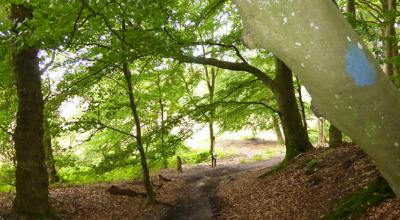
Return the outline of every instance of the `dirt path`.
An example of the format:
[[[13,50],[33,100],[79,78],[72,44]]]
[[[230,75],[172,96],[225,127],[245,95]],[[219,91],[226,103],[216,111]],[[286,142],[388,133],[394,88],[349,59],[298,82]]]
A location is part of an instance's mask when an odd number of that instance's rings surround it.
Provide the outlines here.
[[[278,163],[283,159],[280,157],[267,160],[244,164],[222,166],[212,169],[213,168],[208,168],[188,170],[187,173],[191,173],[183,175],[185,187],[190,190],[184,190],[186,195],[180,195],[179,199],[176,205],[169,209],[165,215],[161,219],[165,220],[176,219],[194,220],[207,219],[212,219],[218,216],[218,214],[223,205],[216,195],[217,187],[222,178],[236,178],[232,175],[238,173],[238,172],[261,169],[268,168]],[[177,194],[179,195],[181,191],[177,190]]]

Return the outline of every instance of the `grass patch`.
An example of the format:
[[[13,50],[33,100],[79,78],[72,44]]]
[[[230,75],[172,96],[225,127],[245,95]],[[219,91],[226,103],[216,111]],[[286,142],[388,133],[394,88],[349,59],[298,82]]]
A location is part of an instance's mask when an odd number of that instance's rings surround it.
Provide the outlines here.
[[[15,190],[15,186],[14,188],[15,182],[15,168],[16,167],[3,165],[3,166],[0,167],[0,192],[9,192]]]
[[[369,208],[377,205],[389,198],[393,198],[395,196],[388,184],[383,178],[379,177],[379,178],[369,184],[367,188],[361,190],[353,193],[347,196],[341,200],[331,209],[329,213],[322,218],[326,220],[343,219],[359,219]]]
[[[58,173],[60,177],[61,181],[58,183],[52,185],[54,186],[68,186],[80,184],[88,184],[102,182],[112,182],[124,180],[132,180],[141,178],[141,170],[140,166],[128,166],[124,167],[120,167],[104,173],[96,173],[92,168],[88,167],[66,167],[59,169]]]

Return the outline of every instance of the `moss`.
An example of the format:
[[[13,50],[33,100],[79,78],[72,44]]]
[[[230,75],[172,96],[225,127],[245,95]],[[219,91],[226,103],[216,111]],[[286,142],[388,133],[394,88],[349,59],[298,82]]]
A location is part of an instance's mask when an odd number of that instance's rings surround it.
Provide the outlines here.
[[[306,165],[306,168],[309,169],[313,169],[317,166],[320,161],[318,158],[314,158],[314,159],[309,160]]]
[[[375,206],[387,199],[395,196],[388,184],[383,178],[380,177],[368,185],[368,187],[361,190],[353,193],[347,196],[338,202],[323,218],[327,220],[340,219],[357,219],[361,218],[364,213],[371,207]]]

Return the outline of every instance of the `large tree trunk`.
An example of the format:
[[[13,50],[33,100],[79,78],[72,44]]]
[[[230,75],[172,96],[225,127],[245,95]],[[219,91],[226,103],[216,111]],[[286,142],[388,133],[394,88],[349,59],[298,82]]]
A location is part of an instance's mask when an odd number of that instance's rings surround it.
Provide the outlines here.
[[[44,118],[44,136],[45,156],[45,160],[49,177],[49,181],[50,183],[54,183],[59,181],[59,177],[55,166],[53,151],[52,146],[52,140],[50,130],[49,123],[47,120],[47,118]]]
[[[343,136],[341,131],[331,123],[330,122],[329,133],[329,147],[338,147],[342,145],[343,141]],[[348,12],[352,15],[353,19],[356,19],[356,15],[357,15],[356,11],[356,7],[355,0],[347,0],[347,12]],[[337,6],[336,2],[335,3]]]
[[[305,152],[313,148],[309,140],[307,132],[303,125],[302,119],[299,111],[295,95],[295,92],[293,84],[292,71],[280,60],[276,58],[276,72],[277,74],[275,80],[276,85],[274,93],[279,107],[280,115],[280,119],[282,124],[283,132],[285,137],[286,153],[284,161],[287,162],[289,161],[301,153]]]
[[[397,195],[400,195],[400,177],[399,172],[400,162],[399,158],[400,152],[400,114],[400,93],[382,71],[352,27],[343,17],[331,0],[306,0],[298,1],[284,0],[276,1],[254,0],[250,2],[246,0],[236,0],[245,25],[244,40],[250,48],[267,48],[286,63],[298,76],[312,96],[320,112],[337,127],[351,137],[371,158]]]
[[[18,108],[16,126],[14,136],[17,163],[16,174],[16,195],[13,204],[12,212],[17,218],[26,219],[46,218],[51,212],[48,195],[48,177],[45,164],[45,156],[43,140],[43,97],[41,91],[41,83],[39,67],[39,61],[37,57],[38,50],[20,45],[16,45],[15,52],[13,59],[14,72],[17,86],[18,102]],[[19,22],[32,18],[32,11],[20,5],[13,5],[11,11],[11,18]]]

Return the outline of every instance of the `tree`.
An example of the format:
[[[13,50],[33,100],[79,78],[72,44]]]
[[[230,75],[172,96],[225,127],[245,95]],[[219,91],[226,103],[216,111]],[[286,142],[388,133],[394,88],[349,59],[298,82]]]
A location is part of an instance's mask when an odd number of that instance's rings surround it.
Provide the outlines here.
[[[45,156],[43,138],[43,109],[44,107],[41,89],[41,83],[39,67],[39,62],[37,56],[38,50],[31,46],[24,45],[24,39],[19,39],[15,45],[13,59],[14,72],[16,81],[18,98],[18,108],[16,126],[14,136],[17,163],[16,176],[16,195],[13,204],[13,213],[19,218],[26,218],[30,219],[39,218],[44,218],[51,214],[51,210],[48,195],[48,178],[45,163]],[[12,5],[11,10],[11,19],[16,20],[16,27],[25,21],[33,18],[33,14],[31,10],[22,5]],[[18,29],[13,30],[18,33]]]
[[[238,0],[237,4],[245,26],[244,40],[250,48],[267,48],[293,69],[307,88],[321,113],[336,126],[351,137],[376,163],[379,170],[397,195],[400,195],[400,177],[398,173],[400,149],[400,137],[397,131],[399,127],[397,118],[400,110],[400,95],[396,88],[384,74],[350,25],[341,15],[331,0],[315,1],[311,0],[270,2],[258,1],[249,2],[244,0]],[[322,86],[321,82],[329,82],[329,85]],[[333,33],[327,30],[338,30]]]
[[[276,60],[276,69],[277,75],[274,81],[276,84],[275,91],[275,95],[279,108],[280,114],[279,114],[282,124],[283,132],[285,137],[286,153],[285,157],[285,161],[289,161],[294,158],[298,155],[312,149],[312,145],[309,141],[308,134],[306,129],[303,125],[303,123],[298,107],[295,95],[292,72],[286,64],[278,58]]]
[[[384,56],[386,60],[384,66],[384,71],[388,76],[393,76],[395,72],[395,67],[393,63],[393,58],[398,55],[398,42],[396,36],[396,30],[395,25],[397,14],[397,0],[380,0],[382,8],[383,19],[382,24],[383,49]]]

